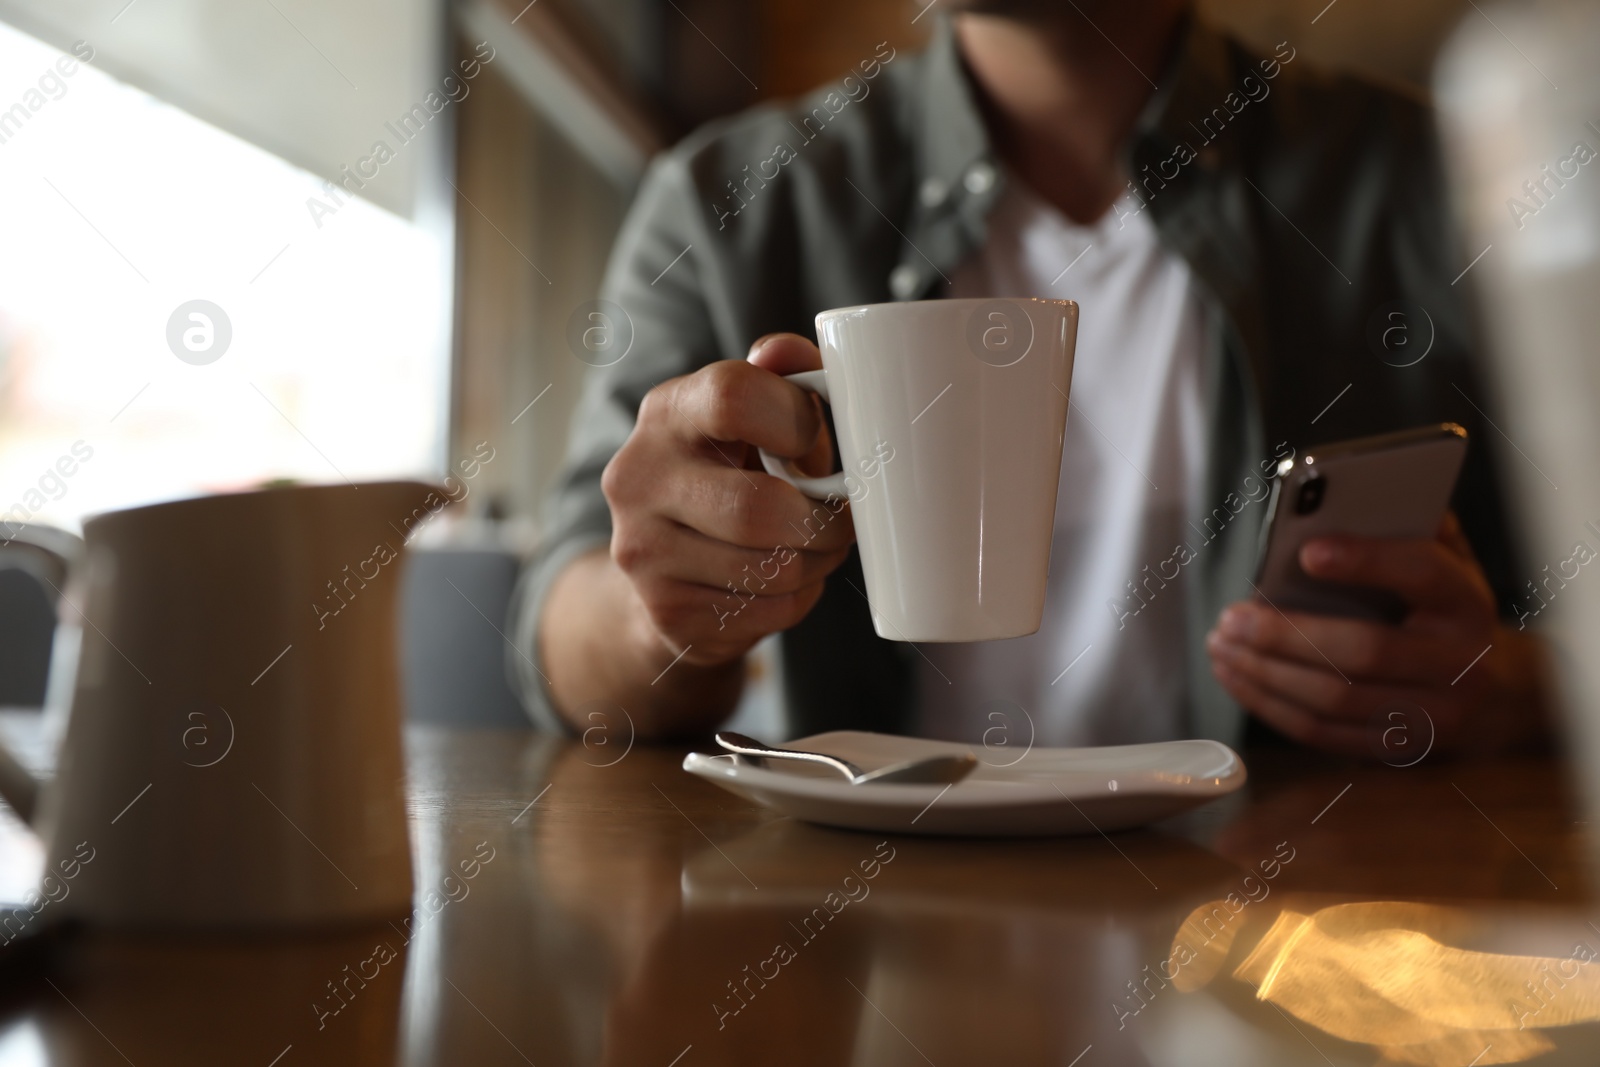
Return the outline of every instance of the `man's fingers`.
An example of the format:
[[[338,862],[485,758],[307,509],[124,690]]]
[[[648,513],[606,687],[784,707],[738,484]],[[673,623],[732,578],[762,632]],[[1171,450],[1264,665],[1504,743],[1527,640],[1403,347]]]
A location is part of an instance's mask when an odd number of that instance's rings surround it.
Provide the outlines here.
[[[803,457],[812,450],[824,426],[812,395],[769,371],[746,361],[722,360],[651,390],[641,408],[640,421],[658,421],[680,439],[707,444],[745,442],[785,457]],[[720,451],[731,454],[725,444]]]
[[[752,344],[747,359],[751,363],[780,376],[806,371],[821,370],[823,365],[818,347],[806,338],[792,333],[772,333],[759,338]]]
[[[612,537],[612,554],[619,567],[630,575],[647,571],[666,579],[704,586],[724,599],[787,595],[824,580],[847,556],[848,547],[826,552],[797,550],[785,544],[756,549],[738,547],[711,538],[688,527],[663,519],[654,519],[618,529]]]
[[[1353,681],[1341,675],[1327,665],[1315,666],[1262,653],[1249,646],[1231,641],[1214,631],[1207,639],[1207,650],[1214,660],[1243,675],[1260,688],[1324,714],[1347,717],[1353,714],[1356,687]]]
[[[1447,684],[1471,659],[1460,640],[1364,620],[1282,611],[1259,601],[1239,601],[1224,609],[1216,629],[1223,638],[1267,655],[1334,672],[1356,680],[1427,684]]]
[[[769,549],[782,544],[796,551],[829,552],[848,546],[855,538],[848,505],[842,500],[827,502],[810,499],[786,482],[758,471],[744,471],[720,465],[713,461],[677,469],[657,487],[657,512],[712,539],[748,549]]]
[[[751,364],[780,376],[822,369],[821,355],[816,345],[800,335],[789,333],[776,333],[763,336],[753,343],[747,358]],[[831,435],[824,428],[807,454],[789,457],[796,459],[801,470],[812,476],[820,476],[829,472],[833,465],[833,451]],[[822,410],[820,397],[812,396],[810,401],[820,420]]]
[[[730,598],[706,586],[653,575],[634,580],[635,588],[655,629],[673,646],[694,646],[694,652],[684,658],[691,663],[717,662],[742,653],[763,636],[788,629],[804,618],[824,592],[824,583],[818,582],[776,597]]]
[[[1358,724],[1366,722],[1384,706],[1402,700],[1414,702],[1426,692],[1415,687],[1371,682],[1343,677],[1324,665],[1319,667],[1263,654],[1247,646],[1235,644],[1215,632],[1207,638],[1207,649],[1213,659],[1243,676],[1260,689],[1326,718]]]
[[[1213,659],[1213,673],[1220,683],[1242,706],[1282,734],[1304,745],[1347,755],[1370,755],[1370,731],[1365,727],[1343,722],[1331,721],[1294,702],[1269,691],[1241,672]]]
[[[1391,590],[1399,594],[1409,605],[1441,613],[1460,612],[1483,613],[1486,604],[1492,615],[1492,600],[1471,558],[1463,558],[1440,541],[1415,539],[1383,539],[1340,536],[1314,539],[1302,547],[1299,561],[1307,573],[1316,578]]]

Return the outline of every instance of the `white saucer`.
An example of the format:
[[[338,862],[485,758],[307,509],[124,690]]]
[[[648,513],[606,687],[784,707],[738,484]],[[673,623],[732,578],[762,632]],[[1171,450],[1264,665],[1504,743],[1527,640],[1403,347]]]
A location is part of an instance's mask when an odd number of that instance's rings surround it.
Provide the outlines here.
[[[885,832],[939,835],[1030,836],[1091,833],[1132,828],[1175,815],[1237,790],[1247,781],[1243,760],[1227,746],[1206,739],[1091,748],[1031,748],[1019,757],[964,744],[852,731],[835,731],[776,746],[827,753],[847,760],[868,771],[906,759],[970,752],[981,761],[966,779],[953,785],[851,784],[822,768],[771,761],[764,767],[736,761],[731,755],[687,754],[683,769],[748,800],[802,820],[839,827]]]

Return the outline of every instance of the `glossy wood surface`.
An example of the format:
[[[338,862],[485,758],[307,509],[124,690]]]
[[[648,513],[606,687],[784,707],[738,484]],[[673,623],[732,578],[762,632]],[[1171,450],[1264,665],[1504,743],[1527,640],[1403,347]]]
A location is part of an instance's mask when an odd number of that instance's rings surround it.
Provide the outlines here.
[[[1486,1043],[1480,1062],[1597,1063],[1600,1048],[1600,969],[1570,962],[1557,978],[1528,968],[1600,942],[1600,920],[1585,872],[1586,837],[1557,763],[1539,758],[1478,765],[1427,760],[1409,769],[1326,760],[1288,749],[1246,751],[1252,781],[1243,792],[1155,828],[1106,836],[1022,841],[947,840],[833,831],[775,817],[680,771],[683,751],[505,733],[412,731],[409,778],[419,902],[411,921],[340,933],[207,941],[87,934],[63,948],[49,970],[8,966],[0,999],[0,1065],[36,1065],[589,1064],[695,1067],[702,1064],[1079,1064],[1375,1064],[1385,1054],[1464,1064]],[[1377,922],[1378,911],[1337,904],[1421,901],[1404,936],[1357,937],[1340,973],[1406,974],[1390,998],[1423,997],[1428,1040],[1394,1052],[1422,1024],[1386,1022],[1337,975],[1317,972],[1308,1004],[1283,963],[1268,1000],[1256,996],[1269,983],[1236,975],[1250,945],[1294,913]],[[1227,936],[1195,945],[1217,965],[1172,963],[1192,911],[1234,897]],[[1546,975],[1518,1012],[1468,1004],[1477,996],[1508,1003],[1503,962],[1513,977]],[[13,828],[0,863],[28,862]]]

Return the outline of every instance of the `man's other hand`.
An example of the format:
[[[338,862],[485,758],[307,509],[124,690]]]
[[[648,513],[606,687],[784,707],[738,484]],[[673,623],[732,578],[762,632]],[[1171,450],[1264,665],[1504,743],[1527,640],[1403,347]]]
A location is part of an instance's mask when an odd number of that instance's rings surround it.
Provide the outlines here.
[[[1427,741],[1440,750],[1502,750],[1542,734],[1547,720],[1544,652],[1537,639],[1500,623],[1490,586],[1452,513],[1433,540],[1390,540],[1350,537],[1321,538],[1304,544],[1299,563],[1313,577],[1394,591],[1410,608],[1400,625],[1279,610],[1262,599],[1236,602],[1225,609],[1206,641],[1216,679],[1243,707],[1286,736],[1318,749],[1388,758],[1389,726],[1402,724],[1419,758]]]

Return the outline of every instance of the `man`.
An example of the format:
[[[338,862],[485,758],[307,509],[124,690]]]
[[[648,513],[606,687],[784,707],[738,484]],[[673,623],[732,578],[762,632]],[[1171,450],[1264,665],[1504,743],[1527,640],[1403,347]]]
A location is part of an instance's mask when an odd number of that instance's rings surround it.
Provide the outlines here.
[[[535,717],[577,725],[592,700],[623,706],[644,738],[696,733],[723,721],[741,694],[744,654],[765,635],[782,632],[786,701],[796,732],[849,727],[979,739],[994,701],[1028,711],[1041,743],[1102,743],[1198,735],[1238,742],[1248,713],[1273,730],[1322,749],[1367,753],[1384,707],[1424,708],[1442,747],[1513,743],[1540,731],[1545,707],[1539,646],[1497,619],[1516,576],[1479,397],[1428,112],[1414,100],[1309,70],[1290,41],[1259,57],[1194,22],[1184,0],[1063,5],[1020,1],[970,5],[940,25],[920,58],[881,47],[844,80],[788,107],[763,107],[697,133],[654,165],[620,238],[604,290],[634,331],[630,353],[589,380],[567,472],[552,501],[550,541],[518,593],[515,669]],[[820,367],[810,322],[830,306],[949,296],[1073,297],[1083,307],[1045,625],[1019,641],[917,648],[873,635],[849,522],[835,522],[803,545],[793,535],[814,505],[754,462],[759,446],[821,472],[832,450],[816,405],[778,375]],[[1452,519],[1433,542],[1316,542],[1301,557],[1310,574],[1394,589],[1412,608],[1401,626],[1279,613],[1251,597],[1249,581],[1265,510],[1262,475],[1306,445],[1451,419],[1474,435]],[[1397,368],[1365,336],[1399,302],[1426,309],[1432,333],[1426,359]],[[798,556],[760,587],[734,584],[782,543]],[[1182,539],[1195,556],[1176,577],[1147,580]]]

